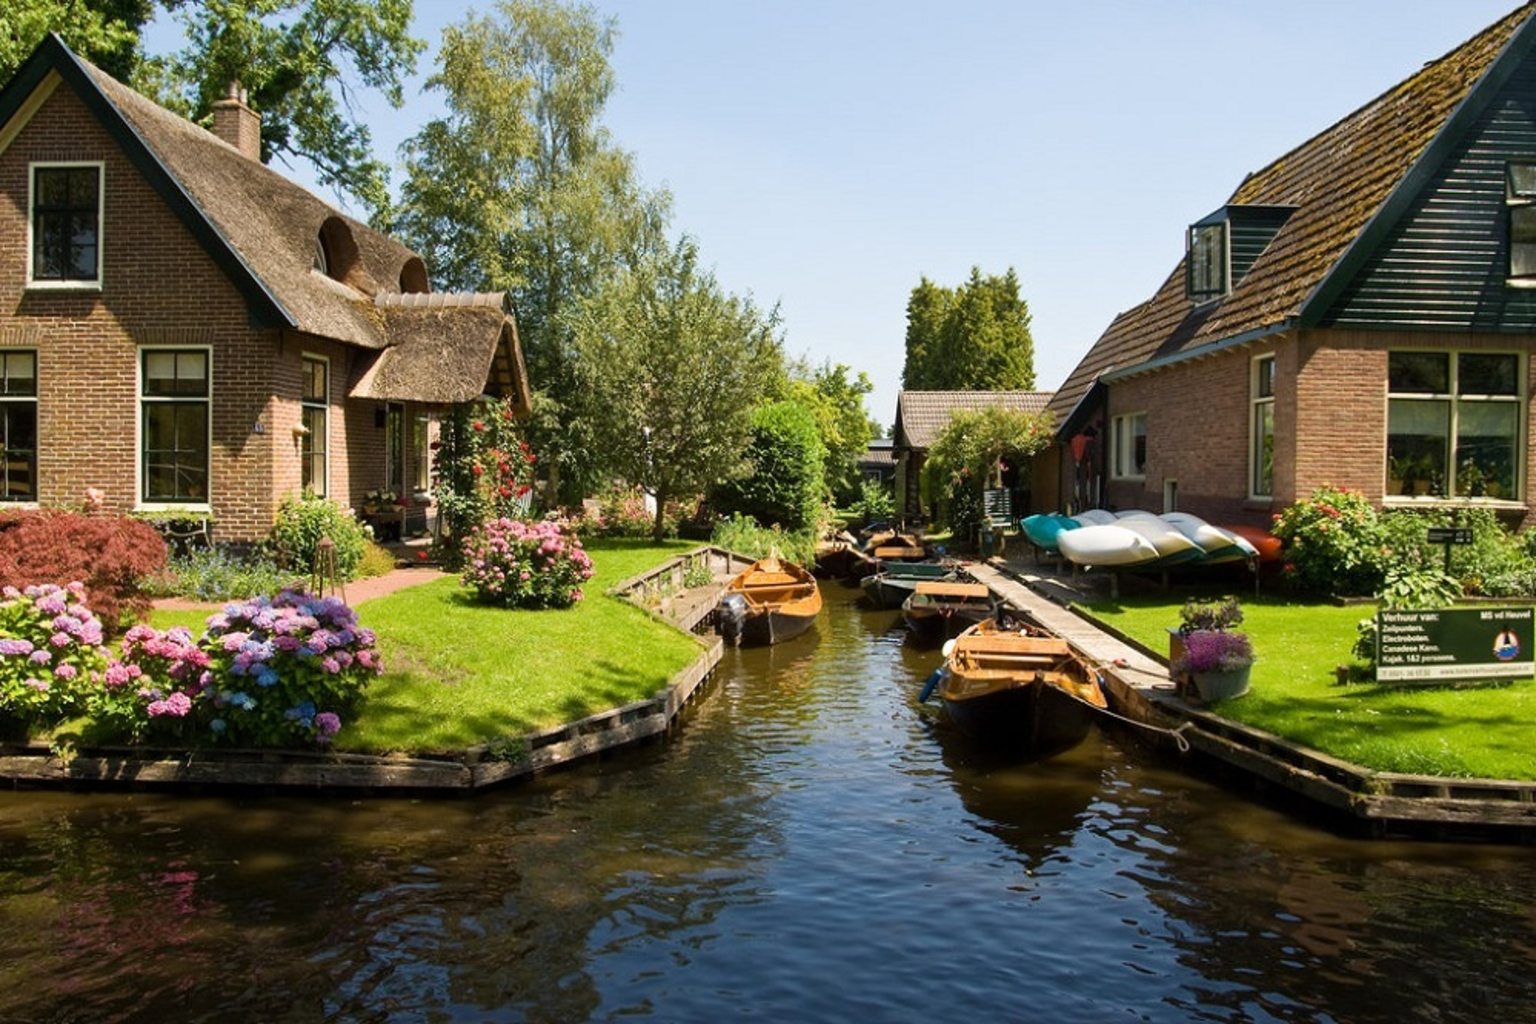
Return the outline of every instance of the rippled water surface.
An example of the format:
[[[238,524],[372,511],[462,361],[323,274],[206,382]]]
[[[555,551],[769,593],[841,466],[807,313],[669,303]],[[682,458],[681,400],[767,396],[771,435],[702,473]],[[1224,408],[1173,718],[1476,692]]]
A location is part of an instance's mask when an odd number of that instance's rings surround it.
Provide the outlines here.
[[[965,746],[915,695],[940,656],[905,643],[896,614],[859,611],[853,591],[833,588],[818,632],[782,648],[728,653],[715,682],[672,740],[492,795],[450,800],[235,800],[41,793],[0,794],[0,1022],[151,1021],[862,1021],[1536,1021],[1536,861],[1531,850],[1512,847],[1386,844],[1347,840],[1209,785],[1111,734],[1042,766],[998,765]]]

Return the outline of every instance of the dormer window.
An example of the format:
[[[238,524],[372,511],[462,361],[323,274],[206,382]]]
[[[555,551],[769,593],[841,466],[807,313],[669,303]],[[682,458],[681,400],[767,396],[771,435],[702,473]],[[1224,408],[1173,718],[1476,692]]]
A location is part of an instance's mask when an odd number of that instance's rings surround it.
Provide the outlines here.
[[[1509,210],[1509,253],[1508,284],[1519,287],[1536,287],[1536,159],[1528,163],[1512,163],[1508,165],[1506,202]]]
[[[1198,223],[1189,229],[1187,268],[1187,295],[1192,302],[1200,304],[1220,298],[1227,293],[1229,272],[1228,260],[1227,221],[1222,219]]]

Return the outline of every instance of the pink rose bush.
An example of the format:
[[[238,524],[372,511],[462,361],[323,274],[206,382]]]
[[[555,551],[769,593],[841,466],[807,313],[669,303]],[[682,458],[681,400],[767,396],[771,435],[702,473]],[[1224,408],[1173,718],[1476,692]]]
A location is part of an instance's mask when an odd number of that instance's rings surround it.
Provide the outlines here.
[[[592,563],[574,532],[556,522],[546,520],[532,523],[504,517],[481,524],[473,530],[465,541],[465,566],[460,577],[464,585],[474,589],[480,602],[518,608],[565,608],[582,598],[581,584],[593,575]]]
[[[209,618],[201,639],[181,626],[162,632],[143,624],[127,631],[114,657],[103,645],[101,627],[84,603],[84,588],[72,583],[71,588],[35,587],[0,595],[0,724],[49,727],[81,712],[92,718],[91,740],[175,741],[191,745],[218,742],[287,747],[329,743],[358,703],[369,679],[383,671],[374,633],[359,626],[354,611],[339,599],[318,597],[295,589],[231,604]]]

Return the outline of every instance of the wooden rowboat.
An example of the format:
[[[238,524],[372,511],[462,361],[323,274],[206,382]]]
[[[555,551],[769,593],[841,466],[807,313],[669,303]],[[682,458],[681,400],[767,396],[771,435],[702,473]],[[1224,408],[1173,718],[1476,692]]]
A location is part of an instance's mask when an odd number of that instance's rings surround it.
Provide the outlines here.
[[[995,598],[986,586],[975,583],[936,581],[920,581],[912,594],[902,605],[904,621],[917,639],[937,645],[945,639],[955,637],[967,627],[992,617],[996,610]]]
[[[758,560],[731,580],[722,596],[717,615],[721,635],[728,641],[740,645],[769,645],[791,639],[803,633],[813,625],[822,608],[822,598],[815,578],[801,566],[774,557]]]
[[[869,605],[879,609],[899,609],[914,592],[919,583],[938,581],[955,581],[956,573],[952,564],[941,562],[918,562],[898,561],[882,565],[879,571],[862,579],[859,583]]]
[[[1030,760],[1044,759],[1074,747],[1085,738],[1096,715],[1108,705],[1092,669],[1073,653],[1066,640],[1022,630],[1002,628],[990,619],[966,630],[946,646],[946,659],[935,687],[950,717],[960,729],[980,741],[997,745]]]

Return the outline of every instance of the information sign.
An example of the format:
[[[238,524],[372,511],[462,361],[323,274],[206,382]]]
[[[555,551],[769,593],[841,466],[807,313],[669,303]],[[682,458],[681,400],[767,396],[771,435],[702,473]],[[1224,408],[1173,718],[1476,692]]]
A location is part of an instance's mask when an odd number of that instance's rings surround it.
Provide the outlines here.
[[[1469,528],[1441,527],[1429,527],[1427,531],[1427,542],[1433,544],[1446,544],[1467,545],[1473,543],[1473,531]]]
[[[1536,673],[1536,644],[1533,639],[1534,608],[1471,608],[1382,611],[1377,614],[1377,680],[1428,682],[1469,679],[1528,678]]]

